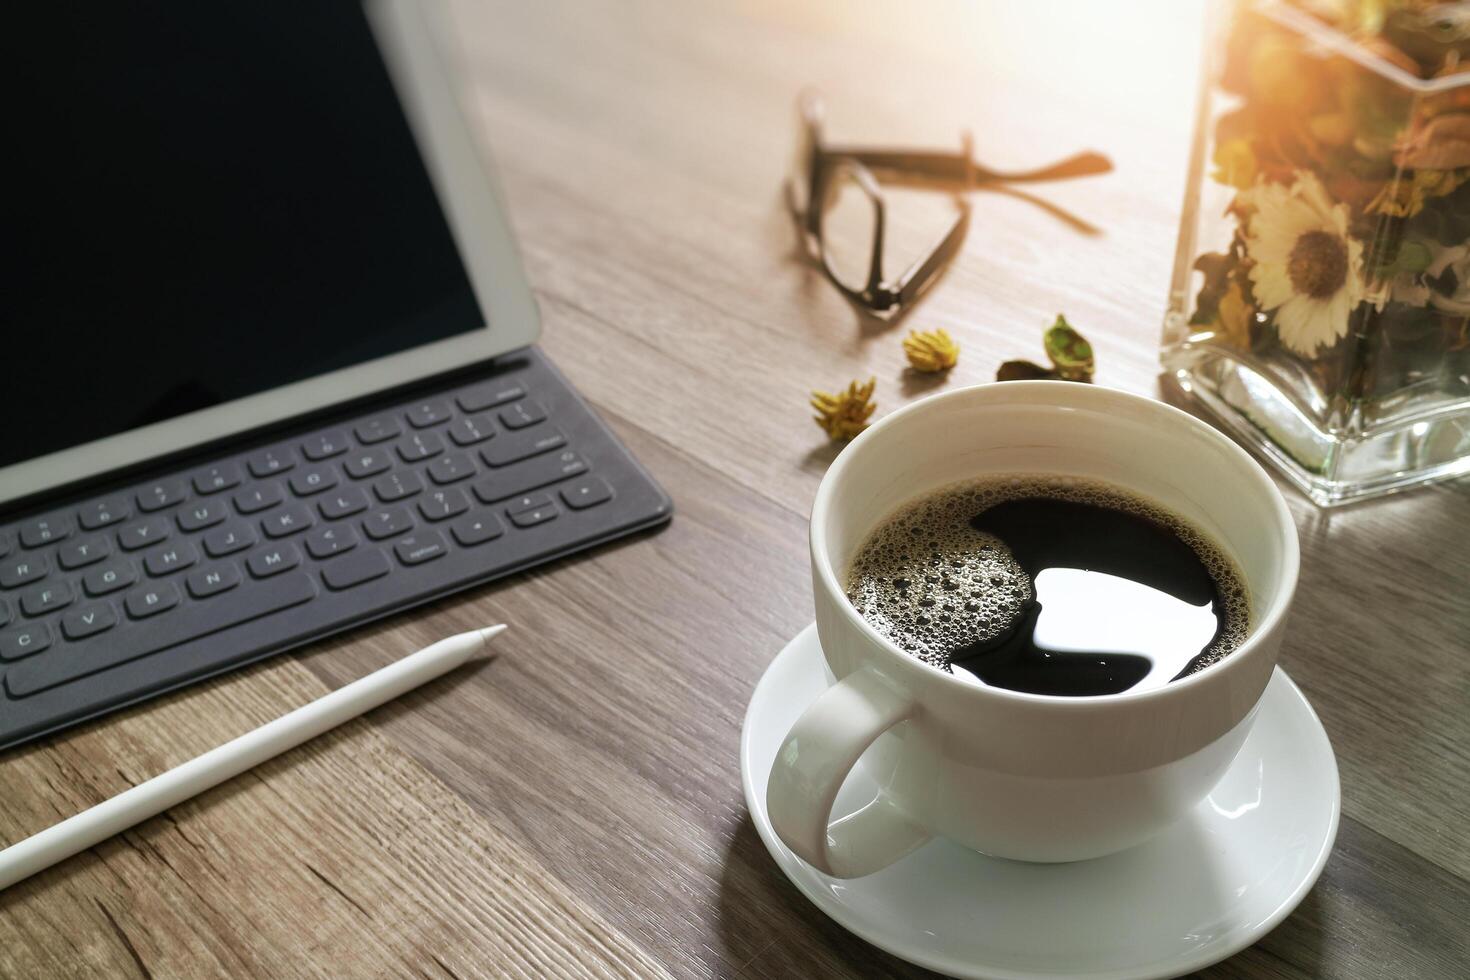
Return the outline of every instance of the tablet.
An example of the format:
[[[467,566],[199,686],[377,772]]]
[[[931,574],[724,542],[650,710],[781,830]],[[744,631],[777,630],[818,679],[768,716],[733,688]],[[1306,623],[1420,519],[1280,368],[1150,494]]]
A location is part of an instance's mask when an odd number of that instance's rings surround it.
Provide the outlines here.
[[[320,4],[201,4],[173,0],[151,5],[34,5],[13,25],[19,84],[9,125],[5,228],[15,251],[1,295],[4,427],[0,436],[0,504],[19,500],[436,374],[530,344],[539,336],[538,317],[486,159],[478,152],[423,6],[410,0]]]

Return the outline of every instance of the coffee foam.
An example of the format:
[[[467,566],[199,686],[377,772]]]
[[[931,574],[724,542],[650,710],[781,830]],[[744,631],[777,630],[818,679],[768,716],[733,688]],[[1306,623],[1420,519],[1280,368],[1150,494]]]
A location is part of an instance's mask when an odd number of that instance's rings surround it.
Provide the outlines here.
[[[991,639],[1014,623],[1024,604],[1034,597],[1034,585],[1000,539],[969,526],[974,516],[1004,501],[1038,496],[1103,506],[1149,518],[1168,527],[1196,552],[1218,588],[1225,614],[1221,633],[1195,664],[1195,672],[1221,660],[1246,640],[1250,625],[1250,603],[1244,580],[1233,560],[1212,540],[1166,508],[1112,485],[1090,479],[1053,475],[1025,475],[963,481],[924,495],[905,504],[882,521],[859,548],[847,571],[847,597],[859,614],[881,634],[914,657],[947,671],[955,651]]]

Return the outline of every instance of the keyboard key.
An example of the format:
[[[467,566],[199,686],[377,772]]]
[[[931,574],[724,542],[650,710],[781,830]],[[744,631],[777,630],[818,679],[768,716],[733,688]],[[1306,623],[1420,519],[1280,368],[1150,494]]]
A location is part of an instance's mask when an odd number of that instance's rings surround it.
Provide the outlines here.
[[[0,658],[9,661],[17,660],[45,650],[51,645],[51,635],[45,624],[38,623],[0,632]]]
[[[70,522],[63,518],[49,517],[32,520],[21,525],[19,531],[20,543],[27,548],[35,548],[65,538],[73,531]]]
[[[459,544],[467,547],[480,544],[498,537],[504,533],[504,528],[498,517],[492,514],[478,514],[463,518],[450,525],[451,534]]]
[[[361,450],[351,455],[344,464],[349,476],[355,479],[364,479],[385,471],[392,467],[393,461],[386,450],[378,449]]]
[[[137,620],[161,613],[178,605],[181,599],[178,591],[171,583],[163,582],[143,587],[130,592],[126,598],[125,603],[129,615]]]
[[[349,526],[342,525],[321,528],[311,532],[305,539],[307,551],[315,559],[322,560],[352,549],[360,542],[356,534]]]
[[[507,507],[507,512],[512,515],[522,512],[554,506],[554,502],[549,494],[543,493],[537,493],[518,497],[508,502]]]
[[[282,447],[259,450],[248,458],[247,465],[251,474],[258,478],[263,478],[292,469],[296,464],[295,456],[290,450]]]
[[[372,444],[388,440],[401,434],[403,428],[395,416],[387,415],[382,415],[361,422],[355,428],[355,432],[359,440],[366,444]]]
[[[210,597],[236,587],[241,581],[241,575],[235,564],[226,562],[191,572],[186,580],[188,591],[193,597],[201,599]]]
[[[542,453],[561,448],[565,443],[565,438],[559,430],[553,429],[549,431],[537,431],[517,434],[495,439],[485,448],[481,450],[481,454],[486,463],[493,467],[501,467]]]
[[[242,523],[227,526],[211,532],[204,537],[204,547],[207,554],[216,558],[231,554],[252,546],[258,541],[257,536],[251,526]]]
[[[131,509],[126,500],[117,499],[92,502],[81,507],[78,515],[80,524],[84,529],[93,530],[119,522],[132,515]]]
[[[11,620],[11,610],[8,604],[0,599],[0,626],[7,625]]]
[[[546,412],[539,404],[530,400],[525,400],[506,407],[499,412],[499,418],[506,428],[514,430],[524,428],[546,419]]]
[[[125,559],[119,558],[89,570],[83,578],[84,590],[91,596],[101,596],[135,584],[139,578],[133,564]]]
[[[401,471],[388,474],[375,481],[373,485],[375,494],[382,502],[392,502],[417,493],[423,489],[423,483],[413,471]]]
[[[394,550],[400,562],[410,566],[420,564],[443,556],[448,553],[448,548],[442,537],[432,531],[425,531],[406,537],[395,543]]]
[[[526,528],[554,519],[558,514],[558,510],[554,504],[548,504],[542,507],[515,512],[509,514],[511,521],[519,527]]]
[[[264,533],[271,538],[281,538],[307,530],[315,523],[310,510],[303,504],[293,504],[264,519],[261,523]]]
[[[9,589],[34,581],[46,575],[49,571],[49,565],[43,555],[36,555],[12,557],[0,565],[0,586]]]
[[[430,493],[417,503],[419,510],[426,519],[432,521],[443,520],[465,512],[470,508],[470,502],[463,492],[457,489],[450,488],[445,490],[437,490]]]
[[[378,540],[409,530],[413,525],[413,519],[405,507],[391,507],[375,511],[363,520],[363,527],[369,537]]]
[[[331,562],[324,567],[322,573],[323,580],[328,587],[338,590],[345,589],[385,575],[391,570],[390,562],[378,548],[367,548],[353,552]]]
[[[440,457],[429,465],[428,474],[435,483],[443,485],[467,478],[475,474],[475,466],[469,455],[462,453],[455,453]]]
[[[170,574],[192,566],[198,562],[199,556],[193,545],[186,541],[181,541],[173,544],[162,545],[147,553],[144,559],[145,569],[150,576],[158,577]]]
[[[416,432],[401,440],[397,444],[397,451],[401,458],[408,462],[416,462],[436,455],[443,451],[444,447],[443,441],[433,432]]]
[[[271,482],[255,485],[237,492],[233,499],[236,510],[243,515],[253,514],[276,505],[284,499],[284,493],[279,483]]]
[[[61,621],[62,632],[70,640],[79,640],[107,630],[117,623],[117,615],[108,603],[99,603],[78,608],[66,614]]]
[[[12,549],[12,544],[9,536],[0,530],[0,557],[4,557],[5,555],[9,554]]]
[[[227,504],[222,500],[200,501],[180,509],[176,516],[177,523],[182,531],[191,532],[222,523],[228,516]]]
[[[360,489],[355,487],[348,487],[333,493],[319,501],[318,507],[325,519],[332,520],[358,513],[366,509],[369,504],[366,494]]]
[[[537,459],[522,465],[493,472],[472,484],[473,493],[484,503],[495,503],[586,472],[588,467],[584,460],[574,452],[566,451],[552,457]]]
[[[243,479],[243,474],[238,465],[232,462],[227,462],[211,466],[194,475],[192,482],[198,493],[207,495],[227,490],[239,485]]]
[[[522,398],[527,394],[522,385],[496,380],[479,383],[463,390],[457,397],[457,402],[465,412],[476,412]]]
[[[102,537],[83,539],[62,545],[57,549],[56,557],[62,568],[70,570],[86,566],[101,560],[111,554],[111,546],[108,538]]]
[[[613,494],[612,488],[602,478],[595,476],[589,476],[561,488],[560,495],[569,507],[580,510],[601,504],[612,498]]]
[[[303,470],[296,473],[290,478],[290,484],[293,492],[298,496],[307,496],[328,490],[337,485],[339,481],[336,471],[331,466],[323,466]]]
[[[136,550],[160,542],[170,535],[170,527],[166,520],[160,517],[154,517],[128,525],[118,531],[118,542],[124,550]]]
[[[426,428],[440,423],[448,419],[451,414],[451,408],[446,401],[437,399],[417,404],[407,410],[406,416],[410,424],[416,428]]]
[[[282,573],[300,564],[300,554],[292,545],[284,543],[272,547],[259,550],[250,556],[247,562],[251,574],[258,578],[264,578]]]
[[[24,697],[92,673],[235,626],[308,601],[318,594],[310,576],[299,573],[291,573],[255,583],[251,587],[232,590],[205,603],[187,604],[172,614],[135,622],[111,635],[108,642],[87,650],[85,656],[32,657],[7,669],[4,684],[12,697]]]
[[[302,445],[302,452],[310,461],[320,461],[340,454],[346,451],[349,445],[347,434],[340,430],[334,430],[317,434],[305,440]]]
[[[461,446],[469,446],[493,437],[497,433],[494,423],[488,413],[479,415],[461,417],[454,420],[446,430],[454,444]]]
[[[139,509],[145,512],[150,512],[162,509],[182,501],[187,494],[187,489],[183,480],[173,479],[157,482],[137,492],[136,498]]]
[[[72,591],[65,581],[56,581],[36,586],[21,594],[20,601],[22,611],[28,616],[35,617],[64,607],[70,604],[74,598]]]

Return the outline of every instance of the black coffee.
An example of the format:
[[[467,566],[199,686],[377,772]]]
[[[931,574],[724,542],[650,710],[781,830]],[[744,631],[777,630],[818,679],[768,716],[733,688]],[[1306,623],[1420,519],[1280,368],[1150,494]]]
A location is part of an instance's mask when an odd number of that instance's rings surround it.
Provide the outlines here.
[[[1085,696],[1156,687],[1215,663],[1238,647],[1249,631],[1249,603],[1241,575],[1225,552],[1197,529],[1160,506],[1111,485],[1065,477],[1040,476],[966,482],[926,495],[890,516],[866,540],[851,563],[847,581],[848,598],[867,621],[904,650],[933,665],[1001,688],[1046,695]]]

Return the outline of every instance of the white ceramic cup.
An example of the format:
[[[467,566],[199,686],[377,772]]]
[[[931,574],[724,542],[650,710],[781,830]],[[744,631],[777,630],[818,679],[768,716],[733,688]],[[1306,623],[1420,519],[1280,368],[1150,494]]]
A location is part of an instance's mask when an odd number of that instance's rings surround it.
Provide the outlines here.
[[[1281,494],[1260,466],[1229,439],[1202,422],[1158,401],[1086,384],[1041,381],[989,384],[949,391],[913,403],[872,425],[838,456],[820,484],[811,518],[810,541],[818,632],[833,684],[808,708],[786,737],[773,766],[767,790],[768,811],[778,836],[800,857],[831,876],[856,877],[885,867],[937,834],[992,856],[1055,863],[1102,856],[1142,842],[1185,814],[1209,792],[1238,753],[1276,662],[1299,565],[1297,533]],[[850,557],[882,519],[915,496],[976,476],[1037,473],[1086,476],[1134,491],[1168,508],[1211,536],[1238,562],[1252,602],[1252,628],[1245,643],[1209,668],[1150,691],[1088,697],[1022,694],[958,677],[906,654],[865,622],[844,595],[843,580]],[[833,823],[830,816],[839,788],[858,759],[882,789],[869,805]]]

